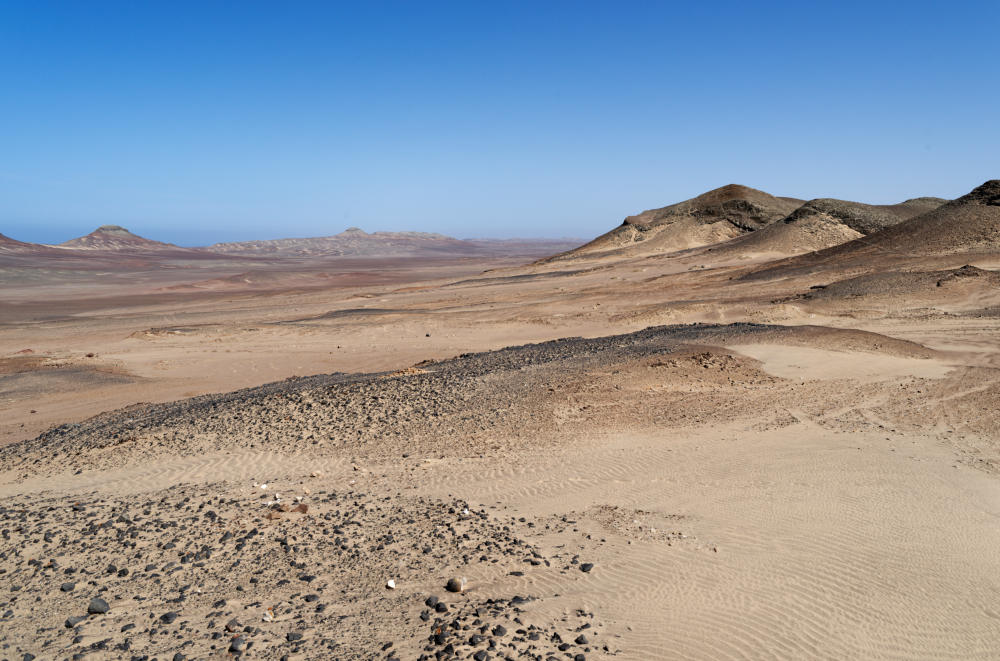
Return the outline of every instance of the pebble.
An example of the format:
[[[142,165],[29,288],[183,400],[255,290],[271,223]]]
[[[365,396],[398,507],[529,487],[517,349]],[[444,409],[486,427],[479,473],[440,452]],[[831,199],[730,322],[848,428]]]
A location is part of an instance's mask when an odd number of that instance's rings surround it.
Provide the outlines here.
[[[464,578],[461,579],[457,578],[450,578],[445,586],[447,591],[454,593],[459,593],[464,591],[465,584],[466,582]]]
[[[580,566],[581,571],[587,573],[585,572],[589,572],[593,569],[594,565],[593,563],[582,563]]]
[[[63,592],[72,592],[75,588],[75,583],[71,582],[66,582],[61,584],[60,589]]]
[[[72,616],[67,618],[64,624],[66,628],[72,629],[79,624],[87,619],[86,616]]]
[[[104,599],[95,597],[90,602],[88,606],[88,614],[105,614],[109,612],[110,608],[109,604]]]

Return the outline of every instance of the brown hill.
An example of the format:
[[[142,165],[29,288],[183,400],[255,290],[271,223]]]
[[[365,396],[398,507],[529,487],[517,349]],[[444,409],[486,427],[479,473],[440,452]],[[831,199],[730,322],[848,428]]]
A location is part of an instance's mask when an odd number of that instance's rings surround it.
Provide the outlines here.
[[[5,253],[10,254],[14,253],[19,254],[26,254],[47,252],[51,252],[53,249],[47,246],[31,243],[23,242],[6,236],[0,233],[0,253]]]
[[[920,197],[910,199],[900,203],[892,205],[885,205],[880,208],[882,208],[902,216],[907,219],[934,210],[951,200],[937,197]]]
[[[744,186],[731,184],[676,204],[627,217],[619,227],[574,250],[556,256],[551,259],[566,259],[584,256],[596,256],[607,253],[668,253],[725,241],[759,229],[785,217],[801,204],[802,200],[778,197]]]
[[[745,277],[749,279],[780,277],[816,270],[821,267],[842,267],[872,270],[888,259],[905,260],[916,257],[935,257],[966,253],[1000,252],[1000,180],[990,180],[966,195],[902,222],[845,243],[814,252],[782,260]]]
[[[873,205],[821,197],[807,202],[780,221],[772,223],[760,229],[707,249],[717,255],[737,255],[749,258],[762,254],[793,255],[819,250],[844,243],[876,232],[938,207],[947,201],[939,198],[918,198],[893,205]]]
[[[175,252],[179,251],[188,252],[195,251],[168,243],[151,240],[134,234],[121,226],[113,225],[104,225],[87,235],[61,243],[59,247],[77,250],[112,251],[123,252]]]

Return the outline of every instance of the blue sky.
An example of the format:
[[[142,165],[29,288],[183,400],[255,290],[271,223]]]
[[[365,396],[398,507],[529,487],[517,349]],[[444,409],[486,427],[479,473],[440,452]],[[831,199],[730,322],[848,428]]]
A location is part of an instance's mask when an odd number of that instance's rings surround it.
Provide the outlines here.
[[[458,236],[593,236],[609,229],[628,214],[678,201],[727,183],[743,183],[775,194],[807,198],[825,196],[883,203],[920,195],[958,196],[1000,173],[1000,2],[905,3],[429,2],[50,2],[0,0],[0,232],[23,240],[56,242],[86,233],[99,224],[116,223],[153,238],[192,245],[215,241],[333,234],[353,225],[369,230],[426,230]]]

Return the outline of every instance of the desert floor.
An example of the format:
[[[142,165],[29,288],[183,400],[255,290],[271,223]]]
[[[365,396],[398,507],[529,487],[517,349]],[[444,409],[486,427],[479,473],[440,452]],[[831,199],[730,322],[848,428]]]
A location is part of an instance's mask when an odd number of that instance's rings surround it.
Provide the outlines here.
[[[8,288],[0,296],[0,513],[0,658],[78,658],[432,658],[447,650],[458,658],[785,659],[994,659],[1000,656],[1000,291],[951,281],[903,295],[855,290],[842,297],[810,297],[809,290],[856,274],[834,272],[766,280],[743,278],[755,257],[726,263],[681,256],[516,265],[513,260],[381,264],[377,278],[361,263],[321,280],[274,272],[242,283],[219,273],[138,285],[114,281],[96,297],[55,278]],[[1000,260],[988,256],[939,258],[924,270],[947,273],[966,264],[997,270]],[[104,599],[109,612],[87,615],[93,598]],[[448,578],[466,579],[464,592],[446,592]]]

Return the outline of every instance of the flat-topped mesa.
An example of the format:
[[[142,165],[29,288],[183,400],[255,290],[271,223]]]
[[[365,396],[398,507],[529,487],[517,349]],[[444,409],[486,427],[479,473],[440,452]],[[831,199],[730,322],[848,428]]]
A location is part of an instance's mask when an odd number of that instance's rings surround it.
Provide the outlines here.
[[[122,226],[110,224],[99,226],[94,233],[116,234],[126,236],[140,238]]]
[[[176,251],[187,250],[176,245],[152,240],[139,236],[120,226],[108,224],[100,226],[89,234],[61,243],[59,247],[80,250],[126,251],[135,252],[164,251]]]
[[[479,254],[481,250],[473,243],[439,234],[420,232],[393,232],[381,231],[369,233],[357,227],[351,227],[337,234],[330,236],[218,243],[208,247],[210,251],[223,254],[277,257],[285,256],[292,257],[334,256],[341,257],[409,256],[446,256]]]
[[[556,260],[616,254],[620,255],[666,253],[722,242],[759,229],[785,217],[801,204],[802,200],[772,196],[765,192],[738,184],[729,184],[676,204],[649,210],[626,218],[620,226],[580,247],[550,258]]]

